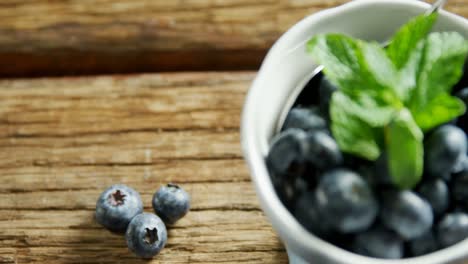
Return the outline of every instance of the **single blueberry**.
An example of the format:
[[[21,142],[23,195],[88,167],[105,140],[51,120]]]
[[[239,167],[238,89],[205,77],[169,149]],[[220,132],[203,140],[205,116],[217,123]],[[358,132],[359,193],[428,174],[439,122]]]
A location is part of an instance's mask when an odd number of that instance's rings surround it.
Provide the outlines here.
[[[282,129],[283,131],[288,129],[293,128],[301,129],[306,131],[323,130],[327,130],[327,122],[320,116],[318,114],[315,109],[309,108],[296,107],[291,109],[287,116]]]
[[[329,116],[329,109],[331,98],[333,93],[338,90],[338,87],[334,85],[324,76],[321,81],[319,88],[320,106],[321,111],[326,115],[324,116]]]
[[[468,156],[465,155],[460,163],[459,163],[455,166],[453,171],[451,171],[455,174],[461,173],[465,170],[468,170]]]
[[[378,204],[368,184],[357,174],[351,171],[343,169],[335,169],[324,174],[319,182],[315,192],[317,208],[323,219],[323,221],[328,223],[336,230],[343,233],[353,233],[367,229],[373,222],[376,217],[378,210]]]
[[[180,187],[178,185],[169,183],[165,186],[162,186],[154,195],[152,200],[152,204],[153,208],[157,215],[163,219],[165,223],[169,224],[173,224],[187,214],[190,208],[190,197],[188,193]]]
[[[282,182],[275,185],[275,189],[280,199],[287,208],[292,211],[294,210],[295,202],[297,198],[303,191],[307,189],[307,182],[304,181],[302,177],[292,177],[286,179]]]
[[[461,99],[465,104],[466,106],[468,103],[468,87],[466,87],[462,89],[455,93],[455,96]]]
[[[327,223],[327,222],[322,220],[320,214],[317,209],[316,204],[315,192],[305,192],[297,199],[294,212],[294,215],[298,221],[300,223],[308,230],[312,233],[322,238],[328,237],[332,232],[331,227]]]
[[[404,244],[401,238],[395,233],[391,231],[380,226],[376,226],[362,233],[356,235],[352,248],[355,253],[371,257],[389,259],[399,259],[403,257],[404,249]]]
[[[343,163],[343,157],[338,145],[334,139],[328,134],[322,131],[315,131],[307,134],[307,138],[309,149],[307,156],[308,161],[314,166],[320,169],[328,169],[336,167]]]
[[[443,247],[448,247],[457,243],[467,238],[468,236],[468,214],[459,212],[455,213],[446,214],[444,217],[439,223],[437,227],[437,237],[439,244]]]
[[[456,203],[456,204],[465,208],[468,208],[468,167],[466,167],[461,171],[453,175],[451,184],[452,196]]]
[[[119,232],[123,232],[126,230],[127,226],[133,217],[143,212],[143,206],[139,193],[124,184],[117,184],[111,186],[102,193],[101,194],[98,199],[96,205],[95,215],[97,222],[112,231]]]
[[[277,135],[273,140],[266,160],[273,182],[281,183],[284,177],[301,175],[306,169],[307,164],[306,157],[308,150],[307,133],[299,129],[288,129],[288,130]]]
[[[429,179],[422,182],[418,188],[418,192],[421,197],[428,201],[432,208],[435,215],[439,216],[445,212],[448,208],[450,203],[450,194],[447,185],[443,180],[439,179]]]
[[[125,236],[128,248],[138,256],[142,258],[151,258],[158,254],[164,247],[167,241],[167,231],[165,225],[159,217],[150,213],[143,213],[134,217],[128,226]]]
[[[412,256],[419,256],[431,253],[435,251],[439,248],[436,238],[432,230],[429,230],[429,231],[423,234],[423,235],[409,241],[409,243],[408,247],[410,252]]]
[[[399,191],[394,190],[383,193],[382,200],[381,220],[386,227],[398,233],[403,239],[410,240],[420,236],[427,232],[432,227],[434,216],[430,204],[419,196],[411,191],[406,190],[404,191]]]
[[[468,118],[468,114],[466,112],[465,114],[461,116],[456,119],[456,124],[461,128],[466,131],[467,131]],[[468,87],[464,86],[464,88],[460,90],[455,93],[455,96],[459,97],[465,104],[466,105],[468,105]],[[466,83],[468,79],[468,74],[465,73],[463,79],[464,77],[464,84],[462,84],[463,80],[462,81],[461,80],[459,84],[466,85]],[[452,90],[455,91],[456,89]]]
[[[467,151],[467,142],[465,132],[458,127],[451,125],[444,125],[434,130],[425,142],[425,148],[424,152],[425,161],[424,161],[426,173],[433,177],[442,177],[445,175],[450,175],[450,173],[457,169],[463,161]]]

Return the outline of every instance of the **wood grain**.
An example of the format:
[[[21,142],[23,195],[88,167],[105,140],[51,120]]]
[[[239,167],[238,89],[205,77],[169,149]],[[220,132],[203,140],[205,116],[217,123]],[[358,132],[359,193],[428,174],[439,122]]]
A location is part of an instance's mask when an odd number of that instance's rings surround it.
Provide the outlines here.
[[[0,81],[0,193],[0,263],[145,263],[128,252],[122,235],[112,233],[99,226],[94,219],[95,202],[101,191],[113,183],[125,183],[139,191],[145,204],[145,211],[151,212],[150,203],[152,194],[161,185],[171,181],[181,184],[192,195],[192,210],[185,218],[169,229],[168,247],[150,263],[287,263],[287,257],[281,244],[260,209],[247,170],[241,157],[239,139],[239,117],[244,95],[254,75],[248,72],[234,73],[185,73],[76,78],[16,79]]]
[[[78,1],[56,0],[2,0],[0,4],[0,59],[0,76],[25,76],[165,71],[184,70],[228,70],[257,69],[267,50],[278,37],[292,25],[305,16],[323,9],[343,4],[348,0],[188,0],[167,1],[163,0],[86,0]],[[447,9],[463,16],[468,17],[468,0],[450,0]]]

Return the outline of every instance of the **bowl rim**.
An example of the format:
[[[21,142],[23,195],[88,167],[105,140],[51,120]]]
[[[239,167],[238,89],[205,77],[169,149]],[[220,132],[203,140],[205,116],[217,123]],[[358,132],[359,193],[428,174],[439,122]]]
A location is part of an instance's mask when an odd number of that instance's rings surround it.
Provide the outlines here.
[[[384,264],[433,264],[461,260],[467,256],[468,239],[450,247],[422,256],[397,260],[390,260],[378,259],[359,255],[337,247],[317,237],[306,230],[285,207],[279,199],[273,187],[266,167],[257,136],[256,129],[258,121],[251,113],[255,113],[258,89],[262,74],[267,68],[272,66],[270,62],[277,56],[279,51],[284,49],[285,41],[299,32],[325,18],[335,16],[345,11],[351,11],[370,5],[402,5],[422,11],[428,8],[429,4],[419,1],[397,0],[355,0],[334,8],[324,10],[313,14],[306,17],[287,30],[274,44],[266,56],[246,96],[241,119],[241,142],[243,154],[249,168],[261,206],[267,217],[280,237],[286,244],[287,248],[305,259],[310,259],[312,255],[321,254],[324,258],[341,263]],[[441,9],[440,14],[455,23],[467,28],[468,21],[464,18]]]

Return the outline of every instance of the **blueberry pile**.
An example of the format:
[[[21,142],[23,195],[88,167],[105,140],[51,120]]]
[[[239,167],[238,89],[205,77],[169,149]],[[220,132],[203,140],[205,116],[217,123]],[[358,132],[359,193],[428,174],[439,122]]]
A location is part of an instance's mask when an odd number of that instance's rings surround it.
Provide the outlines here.
[[[102,193],[97,201],[95,214],[97,222],[113,232],[125,232],[125,236],[128,248],[138,256],[142,258],[151,258],[158,254],[164,247],[167,241],[167,232],[165,223],[169,225],[173,224],[188,213],[190,206],[190,195],[176,184],[168,184],[162,187],[154,194],[152,202],[153,208],[156,214],[148,213],[143,212],[143,204],[139,193],[125,185],[117,184],[111,186]]]
[[[398,259],[423,255],[455,244],[468,237],[468,167],[466,129],[467,115],[461,117],[427,132],[424,137],[424,177],[415,188],[410,190],[401,190],[394,185],[389,175],[385,151],[374,163],[369,161],[341,152],[329,129],[329,104],[331,95],[337,90],[325,77],[319,75],[312,78],[306,86],[290,111],[280,132],[272,139],[266,161],[272,182],[279,198],[300,223],[309,231],[319,237],[335,245],[358,254],[377,258]],[[453,89],[455,95],[462,99],[466,104],[468,100],[467,74]]]

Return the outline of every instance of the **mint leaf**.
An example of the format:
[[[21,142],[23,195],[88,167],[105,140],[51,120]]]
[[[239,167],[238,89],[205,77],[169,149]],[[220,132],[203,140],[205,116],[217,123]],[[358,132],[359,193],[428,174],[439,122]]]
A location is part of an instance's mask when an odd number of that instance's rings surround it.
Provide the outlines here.
[[[316,62],[324,66],[324,72],[331,82],[338,86],[340,90],[354,100],[358,101],[363,100],[368,103],[368,98],[373,98],[373,105],[386,104],[398,104],[399,101],[393,89],[397,73],[391,61],[387,58],[384,50],[376,43],[369,43],[346,36],[338,34],[329,34],[327,35],[317,35],[308,42],[307,49]]]
[[[424,45],[425,41],[420,41],[413,51],[410,55],[406,64],[399,72],[399,89],[398,87],[400,99],[404,104],[404,105],[408,105],[411,98],[411,96],[417,85],[417,77],[419,73],[419,69],[421,61],[423,55]]]
[[[389,126],[384,129],[385,140],[388,158],[388,166],[393,183],[402,189],[411,188],[417,184],[421,178],[423,170],[423,134],[413,119],[410,113],[407,109],[402,109]]]
[[[430,102],[423,107],[420,111],[416,112],[414,117],[417,124],[423,131],[427,131],[435,126],[434,124],[442,124],[450,121],[461,115],[465,112],[466,108],[464,102],[457,98],[444,93],[435,98]]]
[[[424,126],[424,130],[429,129],[441,124],[437,120],[442,118],[433,118],[434,122],[421,124],[419,116],[423,115],[424,111],[429,111],[433,101],[443,94],[449,94],[452,88],[457,82],[463,74],[463,67],[468,49],[468,42],[460,34],[453,32],[446,32],[444,33],[431,33],[424,41],[420,50],[422,53],[419,59],[419,63],[413,63],[418,68],[413,70],[417,75],[415,77],[416,83],[416,87],[412,92],[409,107],[412,113],[417,119],[418,125]],[[459,110],[449,115],[456,116],[462,113]],[[420,52],[417,48],[414,52]]]
[[[387,53],[388,57],[392,60],[395,66],[399,69],[403,68],[406,64],[411,54],[421,40],[426,37],[436,20],[439,13],[435,13],[430,15],[423,14],[416,17],[412,19],[406,24],[399,29],[395,34],[391,40],[389,45],[387,49]]]
[[[349,100],[342,92],[338,91],[333,93],[330,104],[331,128],[333,135],[337,142],[341,150],[369,160],[376,160],[380,154],[380,150],[376,138],[374,129],[349,110],[347,104]]]
[[[330,106],[331,130],[341,150],[369,160],[376,160],[383,150],[387,151],[389,169],[394,183],[401,188],[412,188],[419,182],[423,171],[423,132],[453,119],[467,111],[464,102],[450,95],[452,88],[462,75],[463,67],[468,51],[468,42],[460,34],[452,32],[428,34],[436,20],[437,14],[419,16],[411,20],[396,33],[386,50],[374,42],[367,42],[338,34],[317,35],[307,42],[307,50],[317,63],[323,65],[325,76],[340,89],[332,95]]]
[[[341,105],[345,107],[347,112],[357,117],[368,124],[371,127],[381,127],[387,125],[392,119],[396,111],[394,107],[387,105],[380,105],[376,104],[372,98],[367,97],[363,94],[358,101],[361,103],[358,103],[357,101],[350,98],[346,95],[341,92],[337,95],[336,103],[340,103]]]

